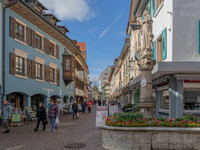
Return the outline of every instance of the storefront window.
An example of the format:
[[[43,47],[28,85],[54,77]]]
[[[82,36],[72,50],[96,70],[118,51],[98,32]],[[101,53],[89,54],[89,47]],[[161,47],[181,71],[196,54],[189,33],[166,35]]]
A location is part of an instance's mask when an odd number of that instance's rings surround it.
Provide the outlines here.
[[[160,104],[160,108],[163,109],[169,109],[169,91],[167,90],[161,90],[163,91],[159,91]]]
[[[187,110],[200,110],[200,89],[185,89],[184,92],[184,96],[183,94],[184,98],[184,109]]]

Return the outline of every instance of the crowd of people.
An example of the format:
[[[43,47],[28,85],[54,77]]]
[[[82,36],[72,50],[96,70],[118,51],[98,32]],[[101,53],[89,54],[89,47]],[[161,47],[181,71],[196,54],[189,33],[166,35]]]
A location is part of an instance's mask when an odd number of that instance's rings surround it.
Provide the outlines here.
[[[43,103],[41,102],[39,103],[37,108],[36,111],[36,115],[37,119],[36,126],[33,130],[36,132],[38,131],[40,124],[41,122],[43,126],[43,131],[47,130],[46,129],[46,125],[48,124],[48,120],[51,124],[51,132],[52,132],[58,128],[57,125],[58,122],[59,124],[59,106],[56,102],[56,100],[51,100],[50,105],[48,111],[46,111],[46,109]],[[5,130],[3,133],[5,134],[10,132],[9,125],[9,121],[11,120],[11,116],[12,108],[10,104],[9,104],[7,100],[4,100],[3,102],[2,117],[3,123]],[[87,103],[84,99],[81,103],[82,109],[82,113],[84,114],[86,110],[86,106],[88,110],[88,113],[91,113],[91,110],[93,107],[94,102],[92,101],[87,101]],[[79,112],[78,105],[76,101],[74,101],[72,105],[72,113],[73,119],[78,119],[79,117]]]

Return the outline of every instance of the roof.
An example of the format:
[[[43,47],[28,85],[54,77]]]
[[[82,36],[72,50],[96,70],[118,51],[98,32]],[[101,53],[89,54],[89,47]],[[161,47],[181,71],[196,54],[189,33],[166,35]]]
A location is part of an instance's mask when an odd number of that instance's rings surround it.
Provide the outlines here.
[[[62,28],[63,29],[67,32],[69,32],[69,31],[66,26],[57,26],[58,28]]]
[[[127,48],[130,44],[130,37],[126,37],[125,39],[125,43],[122,51],[120,55],[121,60],[122,59],[124,54],[127,49]]]
[[[38,0],[37,5],[43,9],[44,10],[49,10],[39,1]]]
[[[50,16],[51,17],[58,22],[62,22],[53,14],[45,13],[42,15],[46,16]]]
[[[81,46],[80,47],[80,51],[82,52],[86,52],[86,42],[77,42],[77,45]]]

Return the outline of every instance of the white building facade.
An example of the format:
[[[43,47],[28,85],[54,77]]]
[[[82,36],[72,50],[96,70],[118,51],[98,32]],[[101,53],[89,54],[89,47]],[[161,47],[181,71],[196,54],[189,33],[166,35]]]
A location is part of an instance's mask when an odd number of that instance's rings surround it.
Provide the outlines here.
[[[200,115],[200,45],[200,22],[200,12],[197,7],[200,6],[200,0],[195,0],[191,1],[185,0],[133,0],[132,3],[133,7],[131,19],[130,24],[135,27],[138,22],[141,18],[143,12],[145,7],[149,12],[153,20],[153,34],[154,36],[152,54],[153,52],[153,59],[157,62],[152,72],[154,93],[153,92],[155,103],[156,103],[155,112],[156,117],[167,117],[174,118],[181,117],[188,114],[194,114],[198,116]],[[133,85],[136,85],[140,81],[137,77],[133,79]],[[132,33],[139,31],[133,28],[132,28]]]

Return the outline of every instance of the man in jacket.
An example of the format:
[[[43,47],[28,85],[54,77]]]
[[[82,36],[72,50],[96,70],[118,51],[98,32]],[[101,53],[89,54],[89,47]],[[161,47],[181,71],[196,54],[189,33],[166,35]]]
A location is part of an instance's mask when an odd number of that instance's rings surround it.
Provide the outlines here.
[[[57,129],[56,120],[57,116],[58,118],[59,112],[59,108],[57,104],[56,105],[56,101],[52,100],[51,103],[51,104],[48,111],[48,116],[50,120],[51,126],[51,132],[55,131],[54,130],[54,128]]]
[[[72,105],[73,115],[73,120],[75,115],[76,115],[76,120],[77,118],[78,106],[75,100],[74,103]]]
[[[81,103],[82,108],[82,112],[85,113],[85,111],[86,103],[84,99]]]
[[[9,122],[10,118],[11,120],[11,107],[9,103],[8,104],[7,100],[4,100],[3,103],[2,116],[3,122],[5,129],[4,134],[9,132],[10,131],[9,128],[9,124],[8,126]]]

